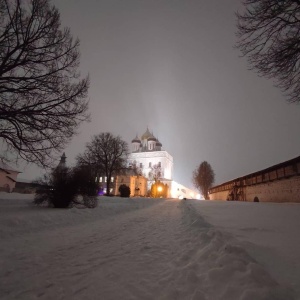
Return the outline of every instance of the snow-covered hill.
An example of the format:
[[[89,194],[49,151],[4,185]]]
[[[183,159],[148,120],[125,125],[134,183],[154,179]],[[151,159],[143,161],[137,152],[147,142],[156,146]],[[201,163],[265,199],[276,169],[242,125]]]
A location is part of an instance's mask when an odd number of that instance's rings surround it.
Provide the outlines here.
[[[97,209],[50,209],[31,205],[32,195],[5,194],[1,192],[0,198],[0,299],[176,299],[231,300],[300,299],[300,240],[298,232],[300,221],[300,204],[249,203],[187,200],[169,200],[137,198],[129,199],[100,197]]]

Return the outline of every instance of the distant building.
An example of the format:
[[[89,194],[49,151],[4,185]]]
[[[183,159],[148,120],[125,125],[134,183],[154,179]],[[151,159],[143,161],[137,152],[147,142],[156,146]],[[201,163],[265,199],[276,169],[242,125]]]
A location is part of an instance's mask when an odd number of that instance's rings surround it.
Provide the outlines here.
[[[209,191],[211,201],[212,200],[246,201],[265,202],[300,202],[300,156],[293,159],[277,164],[265,169],[240,177],[213,187]]]
[[[35,193],[37,189],[44,187],[45,185],[40,182],[36,181],[29,180],[23,179],[18,179],[15,186],[14,191],[14,192],[21,193]],[[59,168],[63,168],[66,167],[66,157],[65,153],[63,153],[59,162],[55,169]]]
[[[130,187],[130,196],[132,197],[136,196],[137,197],[143,197],[147,196],[147,180],[144,176],[130,175],[120,175],[116,177],[114,188],[114,193],[115,195],[119,195],[119,189],[120,185],[124,184]]]
[[[162,144],[147,128],[144,134],[140,138],[137,136],[131,141],[131,152],[128,158],[128,167],[134,169],[148,179],[148,185],[147,189],[150,190],[152,184],[157,180],[161,181],[162,183],[167,184],[169,189],[168,193],[168,197],[173,198],[196,198],[196,193],[173,180],[173,158],[167,151],[162,149]]]
[[[99,179],[99,195],[105,195],[107,192],[107,177],[105,176],[101,176],[98,178],[96,178],[96,180]],[[112,176],[111,179],[110,185],[109,190],[110,188],[110,194],[115,195],[115,176]]]
[[[64,152],[61,157],[59,164],[58,163],[57,168],[65,168],[66,166],[66,157],[65,152]]]
[[[29,181],[31,180],[22,179],[18,178],[14,189],[13,191],[17,193],[32,194],[34,194],[38,188],[44,187],[43,186],[43,185],[37,182]]]
[[[17,179],[17,177],[20,172],[14,169],[3,162],[0,161],[0,190],[8,192],[12,192],[15,187]]]
[[[138,196],[143,197],[147,196],[147,180],[144,176],[138,175],[132,170],[129,169],[122,174],[116,176],[112,176],[111,178],[110,189],[110,194],[113,195],[120,195],[119,190],[120,185],[124,184],[130,187],[131,194],[130,195],[131,197]],[[102,175],[99,179],[100,195],[105,194],[107,193],[107,189],[106,185],[107,181],[107,177]]]

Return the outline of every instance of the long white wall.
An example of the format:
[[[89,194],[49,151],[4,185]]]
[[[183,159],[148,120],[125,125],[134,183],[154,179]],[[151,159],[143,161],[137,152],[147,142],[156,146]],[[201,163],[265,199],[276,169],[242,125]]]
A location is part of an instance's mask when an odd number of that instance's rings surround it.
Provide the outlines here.
[[[263,183],[247,186],[243,188],[245,195],[245,201],[253,201],[256,196],[260,202],[300,202],[300,176],[297,176],[286,179],[281,179],[266,183]],[[228,195],[230,191],[226,190],[210,194],[210,200],[226,200]]]
[[[252,186],[248,186],[246,189],[246,201],[253,201],[255,197],[259,197],[258,198],[260,202],[300,202],[300,177],[294,177],[292,178],[279,180],[264,184],[260,184]]]

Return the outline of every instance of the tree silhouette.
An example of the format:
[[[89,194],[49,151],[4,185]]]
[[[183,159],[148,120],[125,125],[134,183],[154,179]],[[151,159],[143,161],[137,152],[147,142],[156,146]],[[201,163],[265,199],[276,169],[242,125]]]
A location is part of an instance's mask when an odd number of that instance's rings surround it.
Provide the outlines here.
[[[88,106],[87,96],[89,84],[88,77],[81,79],[78,70],[80,58],[78,39],[74,40],[68,28],[61,28],[59,11],[46,0],[0,0],[0,140],[7,148],[7,153],[13,153],[29,162],[35,163],[44,166],[49,166],[53,157],[63,149],[73,136],[81,122],[88,120],[89,116],[87,112]]]
[[[287,96],[288,102],[300,102],[300,10],[300,0],[244,0],[244,9],[241,13],[237,13],[237,26],[238,30],[237,34],[238,38],[237,46],[241,51],[243,55],[248,57],[250,68],[256,70],[258,74],[268,78],[274,79],[275,83]]]
[[[196,188],[200,190],[206,200],[209,199],[208,191],[214,182],[215,176],[214,172],[211,166],[208,162],[204,161],[203,161],[195,171],[194,169],[193,176],[193,182]]]
[[[78,165],[83,165],[90,166],[94,170],[97,175],[96,178],[98,178],[104,174],[107,180],[106,185],[107,195],[111,194],[110,193],[111,177],[118,174],[122,171],[126,169],[126,164],[128,153],[128,146],[126,142],[122,140],[119,136],[115,136],[110,133],[106,132],[94,136],[91,141],[86,146],[86,150],[82,155],[78,155],[77,159]]]
[[[149,179],[152,180],[157,181],[163,177],[163,173],[161,165],[157,164],[155,164],[151,167],[151,171],[149,173]]]
[[[92,208],[96,207],[97,203],[96,194],[97,196],[97,185],[92,175],[88,169],[80,168],[78,167],[72,168],[64,166],[59,166],[54,169],[36,182],[40,186],[36,191],[34,203],[38,205],[42,205],[46,203],[50,206],[57,208],[67,208],[76,205]],[[78,198],[79,195],[81,199]]]

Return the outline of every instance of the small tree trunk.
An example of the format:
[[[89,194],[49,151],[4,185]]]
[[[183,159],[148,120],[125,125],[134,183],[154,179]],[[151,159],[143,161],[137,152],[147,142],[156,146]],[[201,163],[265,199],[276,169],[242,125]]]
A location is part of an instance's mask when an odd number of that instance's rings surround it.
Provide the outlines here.
[[[110,184],[111,178],[109,177],[107,177],[106,189],[106,193],[108,197],[110,194]]]

